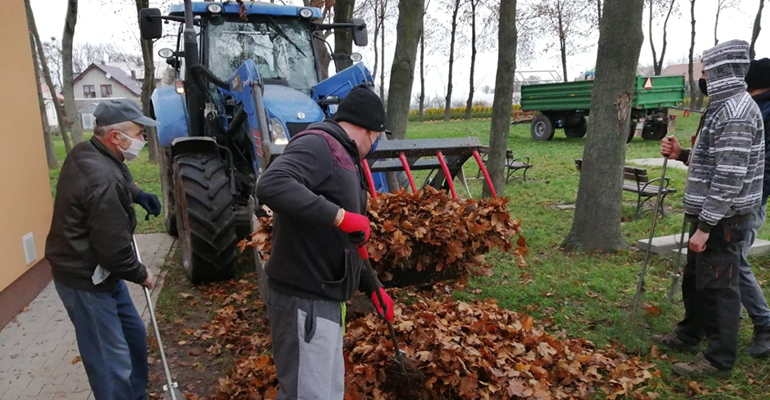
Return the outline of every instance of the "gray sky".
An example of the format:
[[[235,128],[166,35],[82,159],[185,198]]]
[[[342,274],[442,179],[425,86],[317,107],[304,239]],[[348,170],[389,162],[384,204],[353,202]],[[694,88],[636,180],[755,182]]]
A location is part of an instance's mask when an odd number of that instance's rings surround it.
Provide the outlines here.
[[[75,43],[112,43],[126,53],[140,53],[139,48],[136,10],[132,1],[104,0],[79,0],[78,22],[76,28]],[[739,39],[749,41],[759,0],[740,0],[738,8],[725,10],[720,17],[718,36],[720,40]],[[41,38],[47,41],[52,37],[61,38],[67,4],[66,0],[30,0]],[[680,16],[672,16],[668,30],[669,41],[666,57],[667,63],[688,56],[690,38],[689,1],[679,0],[681,11]],[[713,30],[717,4],[717,0],[698,0],[696,10],[696,39],[695,54],[700,53],[714,44]],[[447,77],[447,55],[426,55],[427,73],[427,96],[444,95]],[[543,54],[538,50],[547,47],[546,41],[535,42],[534,58],[530,60],[518,59],[518,70],[562,70],[558,50]],[[477,89],[485,85],[493,86],[496,72],[496,51],[482,52],[477,55],[476,82]],[[568,76],[570,80],[595,66],[597,33],[591,40],[590,51],[568,57]],[[467,97],[470,60],[468,54],[461,54],[455,61],[454,82],[456,100]],[[763,17],[763,28],[756,46],[757,58],[770,57],[770,7],[766,7]],[[395,18],[388,23],[386,41],[386,66],[389,70],[395,43]],[[372,69],[374,57],[371,47],[373,30],[370,26],[370,48],[358,48],[367,65]],[[640,64],[653,64],[648,38],[646,37],[640,54]],[[428,11],[431,15],[440,15],[449,18],[439,7],[439,1],[433,0]],[[660,48],[662,32],[656,32],[656,48]],[[492,100],[477,90],[476,97]],[[415,80],[414,92],[419,92],[419,82]],[[151,1],[151,6],[156,6],[159,1]],[[647,18],[645,13],[645,36]]]

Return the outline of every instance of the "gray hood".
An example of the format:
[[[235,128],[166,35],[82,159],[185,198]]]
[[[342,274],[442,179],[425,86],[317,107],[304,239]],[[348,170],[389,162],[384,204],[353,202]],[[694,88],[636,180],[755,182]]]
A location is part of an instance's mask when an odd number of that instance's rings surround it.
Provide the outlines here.
[[[722,43],[704,52],[703,57],[704,68],[707,74],[707,83],[710,105],[718,104],[734,96],[746,91],[745,77],[748,71],[750,63],[749,52],[749,43],[742,40],[732,40]]]

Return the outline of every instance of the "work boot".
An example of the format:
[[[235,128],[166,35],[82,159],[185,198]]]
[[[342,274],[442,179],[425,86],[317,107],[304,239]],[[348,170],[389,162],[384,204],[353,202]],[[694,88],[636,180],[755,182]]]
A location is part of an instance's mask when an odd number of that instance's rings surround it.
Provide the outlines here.
[[[750,356],[759,358],[762,357],[766,357],[770,355],[770,327],[755,326],[754,328],[753,343],[744,351]]]
[[[698,378],[706,376],[711,376],[719,378],[725,378],[729,376],[731,371],[729,370],[720,370],[713,366],[705,357],[702,353],[698,353],[692,361],[676,363],[672,365],[672,371],[678,375],[689,378]]]
[[[657,344],[673,350],[687,353],[692,354],[696,354],[700,352],[700,345],[689,345],[680,340],[675,330],[665,335],[652,335],[651,338],[652,341]]]

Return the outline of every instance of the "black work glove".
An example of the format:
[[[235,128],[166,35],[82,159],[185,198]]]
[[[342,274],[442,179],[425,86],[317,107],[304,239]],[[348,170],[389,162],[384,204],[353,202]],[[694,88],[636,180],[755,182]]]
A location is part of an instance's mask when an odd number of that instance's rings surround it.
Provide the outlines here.
[[[148,214],[146,219],[149,219],[149,213],[155,216],[159,216],[162,208],[161,203],[156,195],[142,191],[137,196],[137,202]]]

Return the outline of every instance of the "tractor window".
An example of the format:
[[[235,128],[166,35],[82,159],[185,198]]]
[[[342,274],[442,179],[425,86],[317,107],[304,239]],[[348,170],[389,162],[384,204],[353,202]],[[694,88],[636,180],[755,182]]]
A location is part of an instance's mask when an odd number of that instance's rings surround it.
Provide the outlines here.
[[[318,83],[317,73],[310,32],[305,22],[297,20],[259,18],[249,21],[220,19],[212,20],[208,30],[208,52],[209,68],[220,78],[226,80],[230,78],[235,70],[250,58],[254,61],[262,78],[285,79],[292,88],[309,93],[311,88]]]

